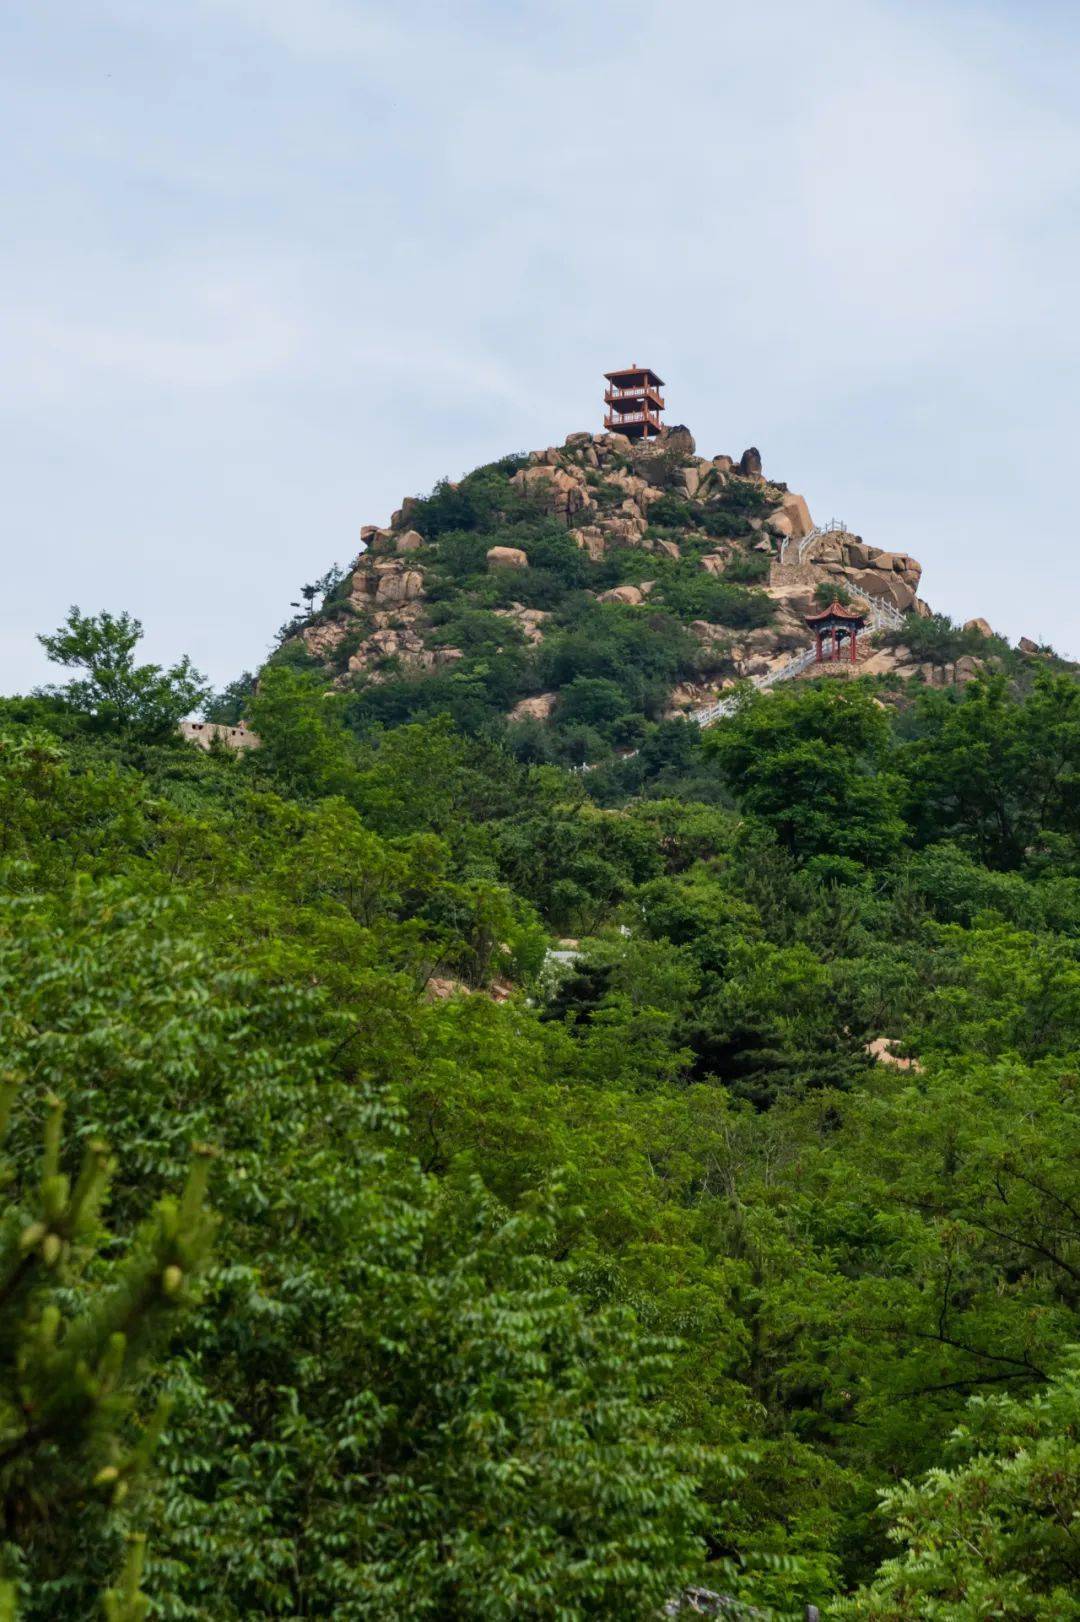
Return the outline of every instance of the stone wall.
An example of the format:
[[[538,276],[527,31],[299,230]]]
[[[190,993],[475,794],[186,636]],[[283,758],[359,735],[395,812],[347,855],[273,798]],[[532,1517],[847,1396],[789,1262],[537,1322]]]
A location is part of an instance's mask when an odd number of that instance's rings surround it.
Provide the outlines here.
[[[216,742],[236,751],[244,751],[260,747],[262,740],[243,723],[232,725],[203,721],[182,721],[177,729],[185,739],[208,751]]]

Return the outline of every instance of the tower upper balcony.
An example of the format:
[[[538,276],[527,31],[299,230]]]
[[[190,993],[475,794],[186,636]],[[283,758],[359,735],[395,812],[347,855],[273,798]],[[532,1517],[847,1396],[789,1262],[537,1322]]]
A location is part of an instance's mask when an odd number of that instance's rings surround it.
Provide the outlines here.
[[[608,385],[604,395],[605,404],[609,408],[604,420],[605,427],[632,437],[654,437],[663,427],[660,417],[665,405],[662,393],[663,381],[651,368],[634,366],[604,374]]]

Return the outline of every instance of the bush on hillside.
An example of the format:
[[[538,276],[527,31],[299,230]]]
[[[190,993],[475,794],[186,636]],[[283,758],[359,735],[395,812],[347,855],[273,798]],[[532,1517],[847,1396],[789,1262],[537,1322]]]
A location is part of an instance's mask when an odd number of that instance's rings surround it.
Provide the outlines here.
[[[746,589],[725,579],[688,567],[665,579],[660,588],[664,604],[672,609],[683,619],[700,619],[738,629],[750,629],[768,624],[775,614],[774,604],[765,593]]]
[[[997,637],[988,638],[976,629],[965,630],[946,614],[936,613],[924,618],[909,611],[905,616],[903,626],[887,633],[886,642],[890,646],[905,645],[921,660],[937,664],[950,663],[965,655],[984,656],[991,653],[1005,656],[1010,651],[1004,639]]]
[[[511,476],[528,462],[525,455],[512,455],[475,470],[461,481],[439,480],[428,496],[417,499],[408,515],[408,524],[431,542],[450,531],[469,531],[491,527],[501,515],[512,516],[528,509],[528,502],[510,482]]]
[[[726,566],[723,578],[730,583],[746,585],[767,584],[773,562],[771,553],[748,551],[735,553]]]

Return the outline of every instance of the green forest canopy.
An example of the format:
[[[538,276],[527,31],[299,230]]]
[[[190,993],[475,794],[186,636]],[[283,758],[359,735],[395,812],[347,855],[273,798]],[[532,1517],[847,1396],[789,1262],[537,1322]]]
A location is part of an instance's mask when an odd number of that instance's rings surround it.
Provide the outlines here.
[[[862,683],[788,686],[702,736],[683,723],[659,730],[635,767],[634,795],[525,760],[439,716],[372,727],[304,669],[269,667],[249,708],[264,747],[245,758],[193,749],[167,731],[198,675],[135,665],[130,620],[68,625],[90,659],[112,638],[111,691],[79,685],[0,705],[0,997],[6,1121],[0,1343],[4,1604],[30,1619],[116,1617],[562,1618],[651,1616],[691,1581],[767,1612],[889,1618],[1080,1617],[1080,1391],[1074,1352],[1080,1332],[1080,692],[1072,675],[993,676],[884,709]],[[867,1047],[884,1036],[914,1067],[874,1062]],[[444,1000],[424,994],[436,979],[462,988]]]

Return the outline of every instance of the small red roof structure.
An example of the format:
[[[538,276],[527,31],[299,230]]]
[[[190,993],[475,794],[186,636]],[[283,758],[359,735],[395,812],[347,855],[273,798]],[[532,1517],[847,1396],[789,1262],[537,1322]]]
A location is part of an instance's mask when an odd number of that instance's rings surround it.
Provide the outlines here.
[[[858,632],[866,627],[866,615],[860,611],[845,607],[835,598],[829,607],[817,613],[804,616],[805,622],[816,635],[815,663],[831,663],[839,661],[841,641],[846,637],[849,643],[849,661],[853,666],[857,660],[857,642]],[[826,637],[830,638],[830,652],[826,652]]]
[[[866,621],[866,616],[858,611],[844,606],[838,600],[834,599],[830,606],[818,613],[804,616],[806,622],[810,627],[823,626],[828,620],[837,619],[847,624],[854,621],[858,621],[858,627],[862,628]]]
[[[661,415],[665,403],[661,393],[664,381],[650,367],[639,367],[635,365],[604,374],[609,385],[603,398],[609,409],[604,419],[605,427],[633,439],[655,437],[662,429]]]

